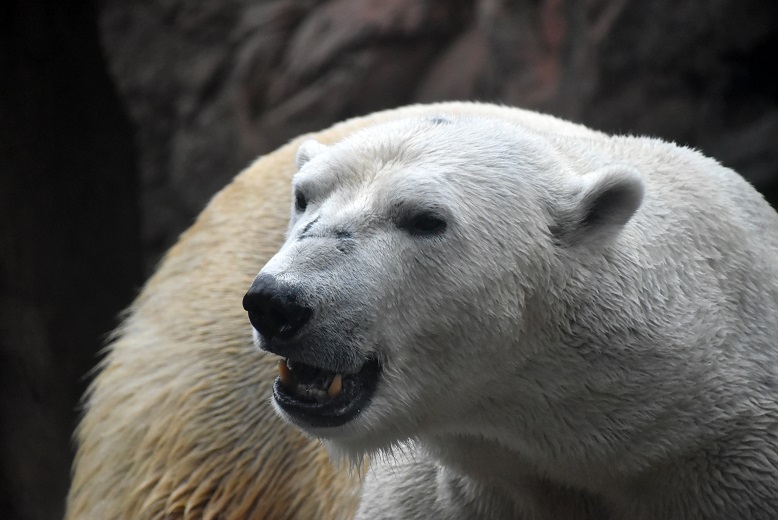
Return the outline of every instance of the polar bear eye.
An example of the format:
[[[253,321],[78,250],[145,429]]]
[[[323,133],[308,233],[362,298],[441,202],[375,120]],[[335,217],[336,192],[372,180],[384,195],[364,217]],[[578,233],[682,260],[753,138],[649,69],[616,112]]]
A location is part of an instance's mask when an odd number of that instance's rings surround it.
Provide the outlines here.
[[[295,209],[300,212],[304,212],[307,207],[308,202],[305,196],[302,192],[298,191],[295,194]]]
[[[413,215],[408,218],[401,221],[397,226],[413,235],[429,235],[442,234],[445,230],[447,226],[446,222],[443,218],[436,214],[431,212],[424,212]]]

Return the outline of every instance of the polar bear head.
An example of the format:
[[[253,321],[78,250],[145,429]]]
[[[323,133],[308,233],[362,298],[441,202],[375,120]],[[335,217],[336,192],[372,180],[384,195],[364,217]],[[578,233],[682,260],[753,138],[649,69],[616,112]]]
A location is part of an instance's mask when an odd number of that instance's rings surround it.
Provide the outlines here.
[[[456,432],[476,410],[500,408],[501,401],[519,399],[522,390],[509,383],[553,342],[543,313],[551,296],[564,292],[563,260],[569,256],[588,254],[613,242],[641,204],[644,186],[639,173],[628,166],[603,164],[582,172],[567,155],[557,152],[555,138],[532,132],[511,122],[467,117],[445,117],[394,122],[371,127],[329,147],[309,140],[297,152],[298,173],[294,176],[292,215],[285,244],[260,272],[244,299],[259,347],[283,357],[274,389],[275,407],[286,419],[337,448],[358,454],[384,448],[427,432]]]

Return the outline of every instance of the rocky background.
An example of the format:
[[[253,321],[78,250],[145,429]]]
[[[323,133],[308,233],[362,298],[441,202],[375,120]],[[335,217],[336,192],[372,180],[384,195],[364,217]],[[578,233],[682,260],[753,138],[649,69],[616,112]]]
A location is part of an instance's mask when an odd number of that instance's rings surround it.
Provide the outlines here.
[[[95,4],[77,0],[8,0],[0,8],[0,496],[0,519],[51,519],[62,517],[78,398],[106,335],[162,254],[219,188],[257,156],[303,132],[319,129],[344,118],[407,103],[455,99],[494,101],[549,112],[610,132],[654,135],[698,148],[742,173],[778,206],[778,77],[773,73],[778,55],[778,1],[765,0],[225,0],[216,3],[175,0],[104,0]]]

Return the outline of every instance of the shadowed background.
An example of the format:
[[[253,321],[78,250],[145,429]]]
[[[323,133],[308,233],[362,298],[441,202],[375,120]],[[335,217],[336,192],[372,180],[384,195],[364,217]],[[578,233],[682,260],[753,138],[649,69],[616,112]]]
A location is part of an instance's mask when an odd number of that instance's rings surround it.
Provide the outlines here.
[[[345,118],[413,102],[465,99],[499,102],[552,113],[609,132],[653,135],[700,149],[746,176],[774,205],[778,204],[778,79],[773,71],[778,52],[778,2],[771,0],[425,0],[227,0],[220,2],[104,0],[100,2],[11,0],[0,6],[0,519],[60,519],[67,487],[78,401],[104,339],[161,256],[219,188],[255,157],[304,132],[320,129]]]

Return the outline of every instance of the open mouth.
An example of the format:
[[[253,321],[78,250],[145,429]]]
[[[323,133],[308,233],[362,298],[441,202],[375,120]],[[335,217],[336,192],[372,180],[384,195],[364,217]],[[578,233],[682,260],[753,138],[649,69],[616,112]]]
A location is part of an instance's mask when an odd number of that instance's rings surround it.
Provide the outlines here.
[[[288,360],[280,360],[278,364],[279,375],[275,381],[273,389],[274,398],[278,405],[296,421],[315,427],[329,427],[340,426],[351,420],[365,408],[372,397],[377,385],[380,367],[376,360],[368,360],[357,373],[350,374],[338,373],[296,361]]]

